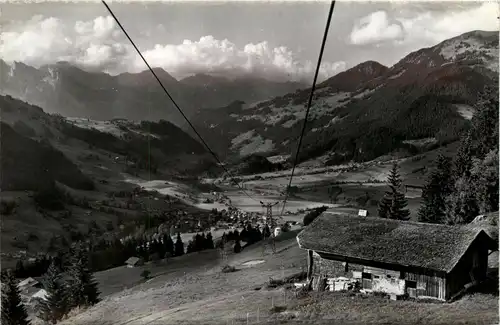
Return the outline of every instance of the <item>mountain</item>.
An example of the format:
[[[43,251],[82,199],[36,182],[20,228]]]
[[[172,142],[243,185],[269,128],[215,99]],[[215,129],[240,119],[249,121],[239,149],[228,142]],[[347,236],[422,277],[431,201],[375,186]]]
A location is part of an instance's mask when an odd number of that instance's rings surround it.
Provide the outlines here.
[[[161,119],[167,120],[179,125],[184,124],[184,120],[163,91],[149,70],[138,73],[125,73],[114,76],[105,73],[87,72],[66,62],[61,62],[36,68],[17,62],[10,65],[0,59],[0,81],[2,85],[2,94],[7,94],[46,109],[48,113],[57,113],[64,116],[88,118],[98,120],[110,120],[116,118],[122,118],[135,121],[144,120],[157,121]],[[212,77],[204,75],[197,75],[178,81],[161,68],[153,68],[156,74],[174,99],[189,117],[199,108],[223,106],[237,99],[253,102],[270,98],[293,91],[304,86],[298,83],[278,83],[261,79],[245,78],[231,80],[221,77]]]
[[[213,158],[207,155],[202,145],[172,123],[161,120],[157,122],[136,122],[124,120],[100,121],[81,118],[66,118],[45,113],[42,109],[8,96],[0,96],[0,211],[2,215],[1,262],[6,265],[15,263],[21,251],[28,252],[29,256],[42,252],[53,252],[71,242],[92,238],[96,242],[105,238],[93,236],[111,236],[118,226],[124,229],[136,229],[141,222],[149,227],[165,221],[178,209],[194,214],[206,213],[181,200],[177,191],[185,179],[192,185],[194,176],[205,173],[214,167]],[[138,191],[138,185],[149,180],[162,184],[169,180],[174,180],[172,190],[167,197],[154,192]]]
[[[80,118],[66,118],[56,115],[49,115],[39,108],[8,96],[0,96],[2,135],[0,139],[2,150],[2,189],[17,190],[34,190],[39,187],[31,182],[40,181],[44,183],[58,181],[68,186],[78,188],[89,187],[86,183],[93,175],[83,175],[76,165],[82,164],[82,156],[102,155],[103,153],[110,158],[117,156],[123,158],[123,169],[119,171],[135,174],[143,172],[169,174],[167,175],[191,174],[208,166],[211,158],[206,154],[205,149],[201,144],[172,123],[162,120],[155,122],[133,122],[125,120],[100,121]]]
[[[316,88],[301,152],[301,160],[322,156],[330,163],[338,163],[351,160],[364,161],[398,150],[402,150],[413,153],[455,141],[461,132],[467,127],[482,93],[487,88],[495,89],[491,96],[498,96],[498,32],[473,31],[442,42],[432,47],[421,49],[409,54],[392,67],[386,67],[374,61],[364,62],[321,83]],[[310,89],[304,89],[255,104],[247,105],[241,101],[234,102],[218,109],[198,111],[194,116],[194,123],[211,146],[215,147],[222,156],[229,157],[236,155],[245,156],[255,152],[266,155],[291,155],[295,149],[302,126]]]
[[[179,81],[189,90],[193,96],[198,96],[208,103],[216,103],[218,98],[222,96],[225,100],[225,105],[237,100],[241,100],[252,103],[267,99],[306,87],[305,84],[294,82],[275,82],[260,78],[249,77],[238,79],[230,79],[223,77],[212,76],[204,74],[197,74]],[[217,106],[212,104],[211,106],[204,106],[204,108]]]

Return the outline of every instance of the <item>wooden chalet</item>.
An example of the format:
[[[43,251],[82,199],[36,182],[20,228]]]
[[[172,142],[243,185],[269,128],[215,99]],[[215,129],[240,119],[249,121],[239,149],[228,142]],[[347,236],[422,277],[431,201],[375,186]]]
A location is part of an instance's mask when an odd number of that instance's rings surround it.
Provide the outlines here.
[[[144,265],[144,261],[142,258],[138,257],[130,257],[125,263],[129,268],[133,268],[137,266],[141,266]]]
[[[486,278],[489,252],[497,250],[497,244],[482,230],[475,230],[467,227],[430,224],[351,215],[337,215],[323,214],[317,218],[297,236],[299,247],[308,251],[308,280],[320,279],[332,282],[334,277],[358,277],[362,290],[384,292],[394,297],[406,295],[415,298],[431,298],[441,300],[448,300],[467,287],[477,283]]]

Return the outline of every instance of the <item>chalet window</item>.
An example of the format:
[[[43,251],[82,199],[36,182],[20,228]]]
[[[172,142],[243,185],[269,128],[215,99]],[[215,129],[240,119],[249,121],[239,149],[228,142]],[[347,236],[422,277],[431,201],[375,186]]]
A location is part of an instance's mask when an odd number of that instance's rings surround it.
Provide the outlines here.
[[[387,278],[391,278],[391,275],[387,274],[386,276]]]
[[[370,280],[372,279],[372,275],[371,273],[367,273],[363,272],[362,275],[362,279],[366,279]]]
[[[415,288],[415,290],[417,286],[417,282],[415,281],[408,281],[407,279],[406,284],[407,288]]]

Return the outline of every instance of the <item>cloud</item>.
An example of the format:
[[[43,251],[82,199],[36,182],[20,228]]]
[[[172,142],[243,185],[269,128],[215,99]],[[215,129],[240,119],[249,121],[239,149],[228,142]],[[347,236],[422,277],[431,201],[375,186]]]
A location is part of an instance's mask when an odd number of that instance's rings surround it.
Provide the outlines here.
[[[396,21],[391,21],[385,11],[377,11],[359,20],[359,21],[354,27],[351,33],[350,38],[351,43],[357,45],[361,45],[377,43],[400,39],[404,37],[404,30],[402,25]]]
[[[54,63],[60,61],[66,61],[92,71],[103,71],[113,74],[124,72],[139,72],[147,68],[123,34],[111,16],[96,18],[90,21],[78,21],[71,26],[58,19],[35,16],[29,22],[0,34],[0,58],[8,62],[18,61],[35,66]],[[198,73],[222,74],[235,77],[245,75],[258,76],[276,80],[311,80],[315,69],[315,62],[298,60],[292,51],[284,46],[272,47],[265,41],[255,44],[251,43],[241,47],[226,39],[220,41],[212,36],[204,36],[197,40],[185,40],[180,44],[157,44],[151,48],[142,50],[143,55],[151,66],[163,68],[175,77],[179,78]],[[344,70],[346,66],[345,62],[326,63],[321,64],[320,77],[324,79]]]
[[[456,7],[447,11],[427,10],[408,10],[405,8],[399,10],[394,18],[390,19],[386,12],[381,11],[373,13],[360,19],[354,26],[350,35],[350,43],[357,45],[376,44],[392,41],[392,44],[403,45],[419,44],[423,46],[433,45],[449,38],[474,30],[486,30],[491,31],[498,30],[499,26],[498,16],[499,12],[499,5],[495,2],[483,2],[481,5],[472,7],[468,6]]]
[[[205,36],[196,41],[185,40],[181,45],[156,45],[155,48],[144,52],[145,59],[151,64],[182,75],[188,75],[200,72],[228,75],[234,77],[245,74],[253,74],[272,79],[298,80],[311,77],[316,67],[315,63],[308,61],[302,62],[298,61],[290,50],[283,46],[272,48],[266,41],[255,44],[251,43],[239,48],[233,43],[226,39],[218,40],[211,36]],[[345,62],[328,63],[324,62],[321,66],[321,77],[324,79],[345,69]],[[134,66],[141,66],[142,62],[138,59]]]

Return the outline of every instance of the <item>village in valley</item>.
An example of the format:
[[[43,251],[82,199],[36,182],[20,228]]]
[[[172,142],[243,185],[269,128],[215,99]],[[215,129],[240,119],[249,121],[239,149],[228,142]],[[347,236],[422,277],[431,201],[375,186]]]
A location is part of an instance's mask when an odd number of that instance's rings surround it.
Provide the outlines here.
[[[499,324],[499,183],[498,24],[491,14],[498,5],[488,3],[465,6],[450,3],[450,7],[390,3],[356,4],[329,2],[310,4],[233,4],[131,3],[129,7],[105,1],[93,4],[6,4],[0,15],[6,31],[0,30],[0,108],[1,323],[7,325],[320,324]],[[321,45],[305,40],[314,52],[293,51],[300,37],[325,33]],[[180,45],[167,30],[166,18],[182,30]],[[303,33],[285,17],[307,15]],[[265,38],[270,40],[242,46],[228,38]],[[242,26],[228,28],[222,17],[237,17]],[[471,20],[458,29],[448,25],[459,18]],[[244,32],[259,21],[262,32]],[[145,55],[132,43],[140,39]],[[191,17],[181,8],[189,8],[198,13]],[[211,27],[214,37],[198,30]],[[345,49],[340,51],[332,38],[336,37]],[[144,26],[132,23],[132,18],[142,19]],[[173,14],[184,15],[190,26]],[[211,19],[201,24],[202,13]],[[288,25],[286,33],[277,26]],[[290,47],[274,45],[277,40]]]

